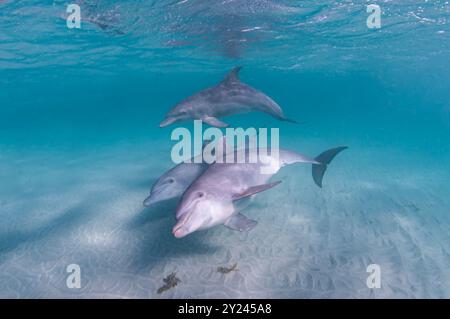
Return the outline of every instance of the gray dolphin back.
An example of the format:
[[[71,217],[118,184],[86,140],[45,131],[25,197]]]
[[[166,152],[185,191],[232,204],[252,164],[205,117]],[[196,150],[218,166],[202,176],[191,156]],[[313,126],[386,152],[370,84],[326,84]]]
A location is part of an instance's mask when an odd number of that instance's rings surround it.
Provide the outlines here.
[[[248,106],[253,106],[257,110],[264,112],[278,119],[278,120],[285,121],[293,123],[298,123],[297,121],[289,119],[284,115],[283,111],[279,105],[271,98],[266,94],[261,91],[254,88],[242,82],[239,77],[239,73],[242,68],[243,67],[239,66],[233,68],[218,85],[226,90],[230,90],[237,89],[247,94],[247,99],[245,102],[241,99],[240,103],[247,104],[248,102]]]

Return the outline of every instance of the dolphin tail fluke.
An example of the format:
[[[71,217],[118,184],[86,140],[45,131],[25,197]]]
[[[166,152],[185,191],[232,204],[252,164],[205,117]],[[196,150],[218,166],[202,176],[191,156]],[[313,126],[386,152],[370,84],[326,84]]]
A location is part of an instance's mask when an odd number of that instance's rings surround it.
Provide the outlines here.
[[[340,146],[342,147],[338,147],[325,151],[316,157],[315,160],[321,163],[322,164],[313,164],[312,167],[312,174],[314,181],[315,182],[317,186],[322,187],[322,185],[323,177],[326,171],[327,167],[327,166],[334,158],[334,157],[342,151],[348,148],[347,146]]]

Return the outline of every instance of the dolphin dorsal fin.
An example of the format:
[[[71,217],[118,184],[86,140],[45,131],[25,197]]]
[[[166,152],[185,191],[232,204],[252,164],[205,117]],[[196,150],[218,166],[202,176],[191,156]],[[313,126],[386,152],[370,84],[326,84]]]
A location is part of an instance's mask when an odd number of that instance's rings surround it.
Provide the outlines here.
[[[225,77],[221,83],[222,84],[226,85],[229,84],[236,83],[240,82],[239,75],[239,71],[243,68],[240,66],[236,67],[234,67]]]

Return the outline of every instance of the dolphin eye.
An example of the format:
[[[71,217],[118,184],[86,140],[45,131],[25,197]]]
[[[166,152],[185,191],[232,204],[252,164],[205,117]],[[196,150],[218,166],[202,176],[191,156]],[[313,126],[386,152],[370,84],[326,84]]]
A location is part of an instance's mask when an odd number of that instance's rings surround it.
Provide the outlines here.
[[[170,183],[174,183],[174,179],[173,178],[169,178],[171,179],[168,179],[169,184]]]
[[[200,198],[204,197],[205,193],[203,192],[199,192],[198,191],[197,196]]]

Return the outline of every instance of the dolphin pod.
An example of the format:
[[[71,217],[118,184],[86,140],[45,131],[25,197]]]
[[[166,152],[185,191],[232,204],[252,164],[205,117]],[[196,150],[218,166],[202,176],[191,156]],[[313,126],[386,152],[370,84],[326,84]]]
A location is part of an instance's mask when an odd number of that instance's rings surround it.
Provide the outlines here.
[[[160,202],[176,198],[180,198],[192,182],[204,172],[209,166],[209,164],[203,161],[202,155],[197,155],[188,162],[182,162],[167,171],[156,180],[151,189],[149,194],[142,204],[146,207],[149,207]],[[247,207],[251,200],[242,200],[237,203],[240,210]],[[222,141],[223,145],[223,149],[226,149],[226,137],[224,137]],[[203,146],[203,148],[211,143],[216,143],[213,141],[206,141]],[[226,153],[225,152],[223,156],[224,161],[226,157]],[[248,144],[244,144],[244,148],[248,146]],[[239,149],[236,147],[235,152]],[[201,161],[197,160],[199,157]]]
[[[240,113],[245,113],[255,111],[266,113],[282,121],[287,121],[296,123],[296,121],[287,118],[278,104],[268,96],[262,92],[240,81],[239,76],[240,67],[234,67],[220,83],[211,88],[205,89],[179,102],[172,110],[168,112],[164,120],[160,123],[160,127],[164,127],[174,123],[189,120],[200,120],[212,126],[219,127],[226,127],[229,125],[217,118]]]
[[[280,150],[278,159],[269,155],[262,155],[261,149],[244,149],[237,152],[258,152],[258,163],[215,163],[210,165],[184,192],[176,210],[177,222],[172,231],[175,237],[181,238],[197,230],[205,229],[222,224],[234,230],[245,231],[252,229],[258,222],[248,218],[236,209],[235,202],[267,190],[278,185],[282,181],[269,182],[270,178],[278,172],[284,166],[296,163],[307,163],[312,164],[312,175],[317,186],[322,187],[322,182],[327,166],[335,156],[348,147],[342,146],[325,151],[314,159],[298,153],[286,150]],[[261,172],[262,165],[270,165],[270,172]],[[267,156],[270,160],[262,158],[262,156]]]
[[[148,207],[159,202],[168,200],[180,197],[192,182],[205,171],[209,165],[203,161],[203,157],[199,154],[191,159],[189,162],[183,162],[178,164],[160,176],[151,188],[149,196],[144,200],[143,205]],[[203,149],[208,145],[216,142],[212,141],[206,141],[203,145]],[[226,149],[226,140],[224,137],[221,143],[223,143],[222,147]]]
[[[313,181],[318,187],[322,187],[324,175],[328,166],[335,157],[348,146],[341,146],[326,150],[314,158],[287,149],[280,149],[276,157],[267,149],[244,145],[243,148],[230,150],[236,158],[256,158],[257,162],[247,163],[228,163],[217,159],[211,164],[194,161],[179,164],[163,174],[153,185],[149,195],[143,203],[146,207],[162,201],[176,198],[178,202],[175,213],[176,222],[171,231],[176,238],[182,238],[196,231],[222,225],[237,231],[248,231],[255,227],[258,222],[245,216],[242,212],[258,194],[276,186],[282,182],[270,180],[282,167],[296,163],[310,164]],[[233,114],[254,111],[260,111],[271,115],[280,120],[294,122],[285,117],[280,106],[265,94],[241,82],[238,76],[240,66],[231,70],[222,82],[214,87],[201,91],[183,100],[170,111],[160,125],[162,127],[178,122],[198,119],[217,127],[229,126],[217,118]],[[225,150],[225,139],[222,144]]]

